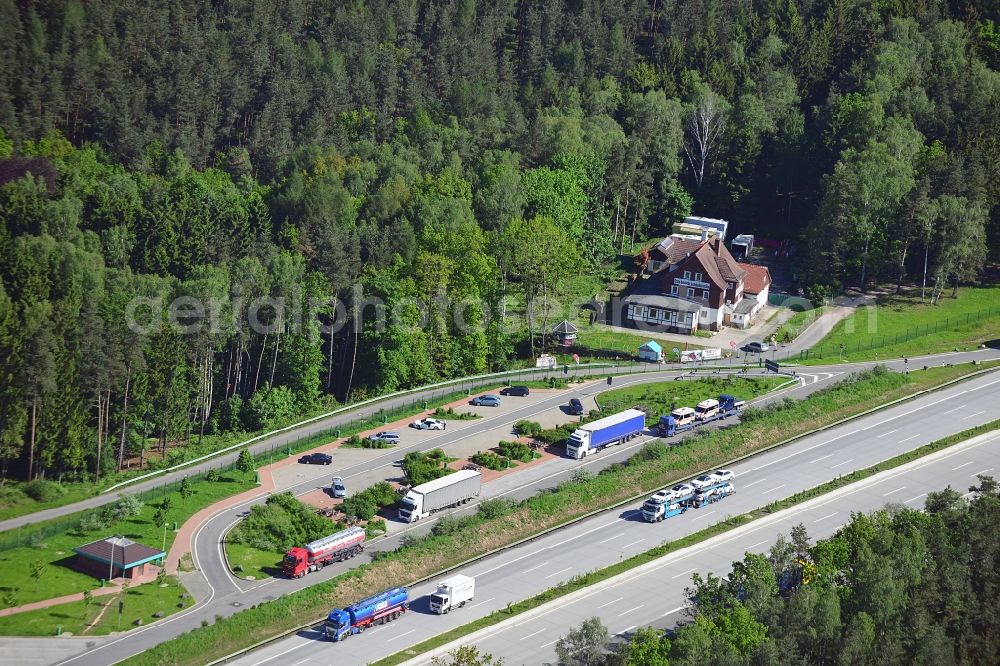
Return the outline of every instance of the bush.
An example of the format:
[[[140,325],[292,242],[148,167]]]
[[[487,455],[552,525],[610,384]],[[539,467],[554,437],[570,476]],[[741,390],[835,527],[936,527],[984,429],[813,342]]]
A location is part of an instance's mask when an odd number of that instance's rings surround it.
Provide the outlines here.
[[[289,493],[272,494],[263,505],[256,505],[251,508],[250,514],[231,531],[228,538],[232,541],[249,545],[264,550],[283,552],[294,546],[299,546],[330,534],[333,530],[329,520],[316,514],[314,508],[301,502]]]
[[[353,516],[366,521],[374,517],[378,511],[378,508],[370,498],[361,493],[346,498],[341,506],[346,516]]]
[[[501,441],[498,446],[500,454],[508,458],[518,460],[522,462],[529,462],[533,460],[535,455],[529,446],[523,443],[519,442]]]
[[[437,418],[447,420],[471,420],[479,418],[479,415],[471,412],[457,412],[452,408],[450,407],[446,409],[439,407],[431,414]]]
[[[544,428],[537,422],[526,420],[520,420],[515,423],[514,428],[515,432],[520,436],[534,437],[540,434]]]
[[[495,498],[482,501],[478,507],[477,514],[485,520],[490,520],[499,518],[510,513],[515,508],[515,503],[511,500],[504,498]]]
[[[241,412],[242,421],[245,427],[251,431],[263,430],[290,419],[297,413],[297,409],[294,394],[289,388],[282,386],[271,388],[268,384],[257,390],[243,406]]]
[[[219,482],[220,476],[218,470],[213,467],[206,475],[206,480],[210,482]]]
[[[99,513],[92,513],[81,518],[78,527],[77,533],[81,535],[91,532],[102,531],[107,528],[107,523]]]
[[[463,529],[475,524],[480,521],[476,515],[459,517],[450,515],[447,515],[440,518],[435,524],[431,531],[431,536],[438,536],[449,535],[457,533]]]
[[[470,460],[474,463],[496,471],[502,470],[507,468],[506,459],[499,456],[491,452],[479,452],[470,457]]]
[[[412,452],[405,455],[402,466],[408,482],[412,485],[419,485],[451,473],[455,470],[446,468],[447,456],[440,448],[425,452]]]
[[[382,519],[377,519],[369,522],[366,526],[366,534],[369,539],[380,534],[385,534],[387,531],[386,521]]]
[[[59,483],[45,479],[36,479],[27,483],[24,488],[24,493],[37,502],[49,502],[56,499],[65,493],[65,489]]]

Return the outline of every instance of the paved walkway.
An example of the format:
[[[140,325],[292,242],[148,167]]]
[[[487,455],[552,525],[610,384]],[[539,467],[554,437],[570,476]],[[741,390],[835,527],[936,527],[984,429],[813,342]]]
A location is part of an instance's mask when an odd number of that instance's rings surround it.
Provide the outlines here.
[[[43,600],[0,610],[0,618],[16,614],[72,602],[84,600],[84,592],[72,594]],[[131,587],[155,581],[159,571],[159,567],[150,566],[143,575],[132,579],[117,578],[111,581],[108,586],[94,589],[90,591],[94,597],[111,595],[122,591],[122,583],[127,579]]]

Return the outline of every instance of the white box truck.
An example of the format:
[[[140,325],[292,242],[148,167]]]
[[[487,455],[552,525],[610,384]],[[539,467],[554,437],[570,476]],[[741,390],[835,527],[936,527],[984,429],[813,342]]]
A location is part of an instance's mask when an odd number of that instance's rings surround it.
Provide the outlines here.
[[[467,602],[473,600],[475,588],[475,578],[463,575],[456,575],[438,584],[436,591],[430,595],[430,608],[433,613],[440,614],[445,614],[456,608],[464,607]]]
[[[442,509],[457,506],[477,497],[481,490],[481,473],[473,470],[462,470],[411,488],[401,501],[398,515],[403,522],[414,522]]]

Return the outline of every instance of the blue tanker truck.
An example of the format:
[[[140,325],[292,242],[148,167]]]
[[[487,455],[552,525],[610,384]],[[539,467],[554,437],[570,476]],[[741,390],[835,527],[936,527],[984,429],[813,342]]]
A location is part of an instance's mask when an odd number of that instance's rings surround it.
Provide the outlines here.
[[[361,600],[343,609],[335,609],[330,612],[326,621],[325,630],[327,637],[334,641],[340,641],[350,635],[363,632],[368,626],[385,623],[396,619],[407,610],[408,593],[405,587],[396,587]]]

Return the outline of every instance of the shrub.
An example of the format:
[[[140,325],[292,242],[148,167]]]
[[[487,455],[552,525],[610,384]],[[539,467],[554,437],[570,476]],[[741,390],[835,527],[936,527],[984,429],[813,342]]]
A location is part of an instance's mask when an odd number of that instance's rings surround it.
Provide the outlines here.
[[[366,534],[368,538],[381,534],[387,533],[387,528],[385,520],[381,519],[377,519],[369,522],[366,526]]]
[[[515,508],[515,503],[511,500],[504,498],[495,498],[482,501],[478,507],[477,514],[485,520],[490,520],[499,518],[510,513]]]
[[[217,482],[220,480],[220,476],[218,470],[214,468],[212,468],[205,477],[207,481],[212,482]]]
[[[271,388],[268,384],[257,390],[242,407],[241,414],[242,420],[247,429],[252,431],[263,430],[293,417],[297,411],[294,393],[289,388],[282,386]]]
[[[474,463],[497,471],[506,469],[508,460],[491,452],[479,452],[469,458]]]
[[[373,501],[362,493],[345,498],[341,508],[347,516],[353,516],[366,521],[371,519],[376,515],[378,508]]]
[[[231,531],[228,538],[235,542],[244,543],[263,550],[283,552],[294,546],[299,546],[332,533],[330,521],[316,514],[314,508],[301,502],[288,492],[271,495],[263,505],[256,505],[251,508],[250,514]]]
[[[431,536],[440,536],[454,534],[465,528],[476,524],[479,520],[476,515],[459,517],[450,515],[447,515],[440,518],[435,524],[431,531]]]
[[[522,462],[529,462],[534,459],[534,453],[529,446],[521,442],[500,441],[498,448],[501,455],[511,459],[519,460]]]
[[[27,483],[24,488],[24,493],[37,502],[49,502],[56,499],[65,493],[65,489],[59,483],[45,479],[36,479]]]
[[[82,535],[86,533],[105,530],[107,527],[107,523],[99,513],[92,513],[82,517],[78,525],[78,533]]]
[[[537,422],[526,420],[520,420],[515,423],[514,428],[515,432],[520,436],[534,437],[540,434],[544,428]]]
[[[448,459],[445,453],[440,448],[425,452],[412,452],[405,455],[402,466],[407,479],[411,485],[419,485],[451,473],[455,470],[448,469],[445,465]]]

